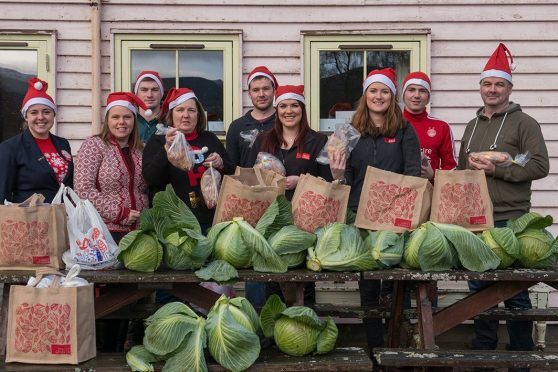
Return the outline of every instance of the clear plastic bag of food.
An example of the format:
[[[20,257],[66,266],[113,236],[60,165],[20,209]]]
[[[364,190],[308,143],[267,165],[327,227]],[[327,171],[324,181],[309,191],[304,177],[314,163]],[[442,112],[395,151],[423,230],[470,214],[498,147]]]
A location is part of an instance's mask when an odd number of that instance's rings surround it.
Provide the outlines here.
[[[483,152],[473,152],[469,154],[469,157],[476,159],[482,159],[491,162],[497,166],[502,167],[508,167],[514,164],[524,167],[526,163],[530,160],[531,156],[529,150],[524,153],[517,154],[514,159],[510,154],[506,152],[490,151],[485,151]]]
[[[340,150],[346,150],[347,157],[354,148],[360,138],[360,133],[349,123],[338,123],[334,132],[329,137],[327,142],[316,159],[317,162],[325,165],[329,164],[328,154]]]
[[[254,168],[260,168],[273,171],[283,176],[286,176],[286,170],[284,166],[280,160],[271,154],[264,152],[259,152],[255,163]]]
[[[192,169],[194,165],[195,154],[191,147],[188,143],[183,132],[177,131],[173,141],[171,145],[167,151],[167,156],[170,163],[177,168],[182,169],[180,170],[188,171]],[[156,135],[166,135],[169,130],[170,129],[162,124],[157,124],[156,129],[157,127]]]
[[[260,132],[258,129],[254,129],[250,130],[240,131],[240,136],[244,141],[248,143],[248,147],[251,148]]]
[[[222,179],[221,174],[217,170],[213,168],[211,162],[209,167],[203,174],[200,181],[200,185],[203,198],[208,209],[212,209],[216,207],[217,203]]]

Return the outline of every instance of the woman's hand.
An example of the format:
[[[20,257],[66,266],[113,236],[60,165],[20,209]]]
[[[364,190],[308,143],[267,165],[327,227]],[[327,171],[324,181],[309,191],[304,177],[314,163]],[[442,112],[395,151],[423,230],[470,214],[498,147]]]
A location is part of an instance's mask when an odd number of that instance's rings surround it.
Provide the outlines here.
[[[212,167],[216,169],[221,170],[224,168],[224,164],[223,160],[219,154],[215,152],[213,152],[206,158],[204,163],[203,163],[207,168],[211,162]]]
[[[175,128],[169,128],[165,136],[165,148],[168,152],[169,147],[172,145],[174,139],[177,134],[177,129]]]
[[[431,180],[434,178],[434,171],[429,162],[427,163],[429,164],[421,164],[421,176],[426,179]]]
[[[136,210],[130,210],[128,217],[124,222],[125,225],[132,225],[138,221],[140,217],[140,212]]]
[[[295,176],[294,175],[290,176],[287,176],[286,179],[286,189],[289,190],[295,189],[297,185],[299,178],[299,176]]]
[[[337,150],[332,152],[328,152],[328,156],[330,168],[332,175],[335,180],[344,178],[347,158],[345,150]]]

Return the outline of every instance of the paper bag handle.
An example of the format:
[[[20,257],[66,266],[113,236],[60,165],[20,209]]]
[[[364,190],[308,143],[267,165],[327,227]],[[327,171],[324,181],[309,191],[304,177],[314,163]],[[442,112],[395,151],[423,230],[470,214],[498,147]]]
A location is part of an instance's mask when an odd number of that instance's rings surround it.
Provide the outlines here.
[[[43,203],[45,199],[44,195],[36,193],[32,195],[27,199],[18,205],[21,207],[35,207],[39,204]]]
[[[254,167],[254,169],[255,175],[258,180],[259,184],[262,186],[267,186],[267,185],[261,173],[261,168],[257,167]]]
[[[58,288],[60,285],[60,277],[65,276],[65,274],[61,273],[56,270],[52,268],[46,267],[42,267],[35,270],[36,280],[32,287],[35,287],[41,281],[44,276],[49,275],[55,275],[55,277],[52,283],[52,287],[50,288]]]

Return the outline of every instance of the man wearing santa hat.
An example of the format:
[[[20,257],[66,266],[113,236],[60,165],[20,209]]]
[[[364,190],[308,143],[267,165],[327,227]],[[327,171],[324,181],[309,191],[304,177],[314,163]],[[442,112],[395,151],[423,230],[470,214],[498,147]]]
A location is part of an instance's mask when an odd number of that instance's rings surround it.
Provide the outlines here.
[[[141,141],[145,144],[156,131],[156,125],[160,122],[159,115],[161,108],[161,101],[164,94],[164,89],[161,77],[156,71],[144,70],[138,76],[134,84],[134,93],[147,107],[149,115],[147,115],[146,110],[140,107],[137,119],[138,127]]]
[[[226,138],[226,148],[230,159],[235,166],[246,167],[252,166],[249,162],[250,148],[257,134],[271,128],[275,119],[275,109],[273,106],[273,99],[278,85],[275,77],[271,71],[265,66],[258,66],[250,72],[247,79],[248,91],[249,96],[254,107],[241,117],[233,121],[228,128]]]
[[[532,181],[546,177],[549,171],[549,162],[547,150],[539,123],[533,118],[523,112],[519,104],[510,101],[513,85],[512,79],[513,57],[505,45],[500,43],[486,65],[481,75],[480,86],[480,95],[485,105],[476,112],[476,117],[469,122],[462,137],[457,169],[473,169],[485,171],[488,188],[494,207],[494,219],[496,227],[505,227],[508,219],[514,219],[528,212],[530,208],[531,186]],[[533,325],[531,321],[506,321],[510,340],[507,350],[532,350],[534,345],[531,334]],[[497,335],[498,321],[475,320],[475,337],[472,345],[474,349],[495,349],[498,341]],[[509,166],[502,166],[493,160],[477,155],[478,152],[494,152],[494,155],[508,154],[514,158],[519,154],[529,151],[530,159],[523,165],[513,163]],[[507,308],[531,309],[528,291],[524,291],[504,302]],[[473,292],[490,285],[490,282],[472,281],[468,285]]]
[[[449,170],[456,168],[456,161],[454,153],[452,133],[448,123],[432,116],[426,111],[426,107],[430,100],[431,90],[431,83],[429,78],[424,72],[411,72],[404,78],[403,96],[404,108],[403,113],[404,117],[414,128],[420,142],[422,162],[421,163],[421,176],[433,181],[434,175],[434,170],[439,169]]]

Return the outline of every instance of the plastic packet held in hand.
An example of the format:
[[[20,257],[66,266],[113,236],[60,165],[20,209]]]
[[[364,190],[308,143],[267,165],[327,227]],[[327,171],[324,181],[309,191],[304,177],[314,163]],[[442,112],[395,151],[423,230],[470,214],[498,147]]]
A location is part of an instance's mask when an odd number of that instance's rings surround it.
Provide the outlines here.
[[[186,140],[185,135],[181,132],[177,131],[172,143],[167,151],[167,156],[170,163],[177,168],[184,171],[188,171],[192,169],[194,165],[194,154],[191,147]]]
[[[211,162],[209,167],[203,174],[200,181],[200,185],[202,194],[206,205],[208,209],[212,209],[216,207],[218,199],[221,182],[221,174],[217,170],[213,168]]]
[[[254,168],[260,168],[273,171],[283,176],[287,175],[286,174],[286,170],[284,166],[280,160],[271,154],[264,152],[259,152],[256,159],[255,163]]]
[[[253,148],[252,147],[256,139],[260,132],[258,129],[254,129],[250,130],[240,131],[240,137],[247,143],[249,148]]]
[[[487,151],[482,152],[473,152],[469,154],[469,157],[476,159],[480,159],[491,162],[495,165],[501,167],[508,167],[514,164],[524,167],[531,157],[529,150],[524,153],[517,154],[514,159],[508,152]]]
[[[345,150],[347,157],[354,148],[360,138],[360,133],[349,123],[338,123],[334,132],[329,137],[327,142],[316,159],[317,162],[325,165],[329,164],[328,153],[332,153],[336,151]]]

